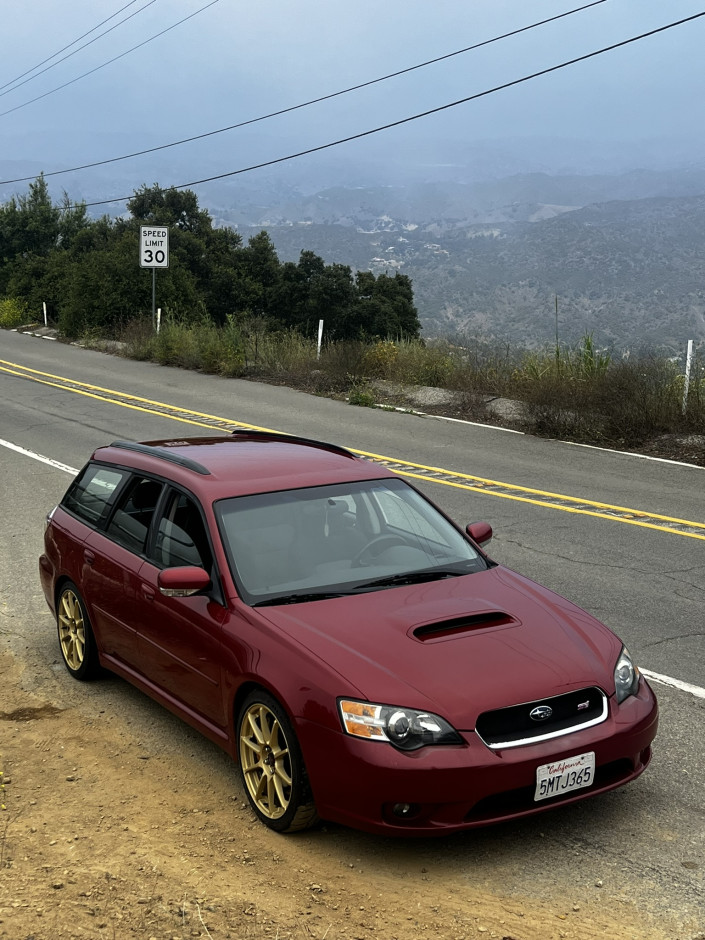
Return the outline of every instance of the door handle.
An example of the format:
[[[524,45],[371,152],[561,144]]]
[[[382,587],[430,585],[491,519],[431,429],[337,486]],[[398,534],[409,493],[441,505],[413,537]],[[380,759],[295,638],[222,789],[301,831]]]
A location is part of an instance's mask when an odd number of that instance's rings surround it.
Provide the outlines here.
[[[141,587],[142,593],[145,598],[150,601],[153,601],[155,597],[155,590],[148,585],[143,583]]]
[[[89,565],[93,565],[95,561],[95,556],[94,552],[86,549],[84,552],[84,558],[85,562]]]

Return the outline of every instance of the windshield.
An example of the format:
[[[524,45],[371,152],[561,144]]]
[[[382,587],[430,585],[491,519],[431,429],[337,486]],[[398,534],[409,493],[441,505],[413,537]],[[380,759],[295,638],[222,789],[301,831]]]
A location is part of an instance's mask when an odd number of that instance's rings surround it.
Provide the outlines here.
[[[427,500],[402,480],[393,478],[267,493],[218,501],[215,506],[221,534],[238,590],[247,603],[275,602],[278,597],[286,603],[366,590],[379,590],[423,580],[467,574],[487,568],[487,564],[464,536]]]

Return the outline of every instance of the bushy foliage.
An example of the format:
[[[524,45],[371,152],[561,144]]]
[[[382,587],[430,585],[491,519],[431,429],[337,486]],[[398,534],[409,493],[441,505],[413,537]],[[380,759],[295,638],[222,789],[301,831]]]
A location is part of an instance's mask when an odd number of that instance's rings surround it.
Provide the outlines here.
[[[374,344],[367,349],[364,358],[364,364],[367,374],[374,377],[389,378],[391,375],[399,355],[399,346],[391,340],[382,340]]]
[[[66,195],[61,205],[53,205],[43,176],[29,186],[29,193],[0,207],[0,293],[14,296],[39,310],[45,301],[52,319],[69,339],[100,330],[106,336],[114,335],[133,321],[143,322],[152,312],[152,271],[138,265],[140,224],[167,226],[170,232],[169,268],[156,271],[156,301],[173,324],[178,324],[184,343],[190,343],[187,325],[210,323],[213,328],[224,328],[228,323],[260,320],[285,333],[293,330],[309,340],[317,336],[319,320],[323,320],[327,341],[389,336],[418,337],[420,326],[409,279],[401,275],[377,277],[365,271],[354,275],[350,267],[338,264],[328,265],[312,252],[303,251],[298,263],[281,264],[268,234],[263,231],[243,245],[241,236],[231,228],[215,228],[208,212],[200,208],[194,192],[143,185],[128,202],[129,218],[89,220],[82,205],[72,207]],[[166,350],[166,335],[160,343]]]
[[[28,322],[29,316],[28,305],[23,301],[13,297],[0,299],[0,328],[11,329]]]

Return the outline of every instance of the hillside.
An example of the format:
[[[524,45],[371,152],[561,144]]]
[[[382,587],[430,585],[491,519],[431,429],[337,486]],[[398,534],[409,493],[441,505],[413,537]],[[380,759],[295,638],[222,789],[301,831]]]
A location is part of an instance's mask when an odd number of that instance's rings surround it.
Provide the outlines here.
[[[688,339],[705,341],[705,167],[690,163],[672,168],[643,149],[644,168],[621,171],[614,153],[600,152],[606,170],[586,143],[582,170],[573,149],[547,142],[534,154],[524,141],[514,147],[479,146],[474,151],[430,142],[426,151],[399,150],[375,167],[333,158],[321,165],[286,164],[274,173],[216,181],[203,188],[202,202],[219,226],[235,226],[245,239],[266,228],[282,260],[297,261],[302,250],[313,251],[327,262],[378,273],[399,271],[411,277],[425,337],[463,332],[537,346],[556,340],[555,304],[557,296],[559,340],[570,343],[590,331],[599,345],[618,349],[648,346],[681,354]],[[142,184],[123,167],[84,171],[71,198],[110,197]],[[0,160],[0,169],[8,179],[39,166]],[[9,198],[14,187],[0,184],[0,199]],[[193,169],[173,167],[173,175],[182,178]],[[61,199],[61,179],[48,181]]]
[[[532,344],[551,342],[555,337],[555,300],[558,296],[558,328],[561,341],[572,342],[588,330],[600,345],[621,347],[656,346],[680,351],[687,339],[705,340],[705,196],[695,194],[598,201],[582,206],[575,203],[592,194],[631,190],[660,188],[655,174],[629,174],[630,179],[567,179],[538,176],[514,180],[514,195],[550,198],[501,203],[513,188],[505,181],[469,187],[438,185],[397,191],[335,190],[324,192],[263,215],[260,224],[236,224],[245,237],[265,226],[283,260],[296,260],[303,249],[313,250],[327,261],[375,271],[399,270],[411,277],[425,336],[462,332]],[[681,185],[705,190],[705,179],[695,172]]]

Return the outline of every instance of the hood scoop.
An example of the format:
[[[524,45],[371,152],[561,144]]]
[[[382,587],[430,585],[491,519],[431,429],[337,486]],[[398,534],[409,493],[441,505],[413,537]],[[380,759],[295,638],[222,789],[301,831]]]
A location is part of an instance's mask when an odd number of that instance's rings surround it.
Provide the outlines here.
[[[486,629],[519,624],[518,620],[505,612],[497,611],[488,611],[422,625],[414,628],[410,633],[418,640],[425,642],[459,636]]]

